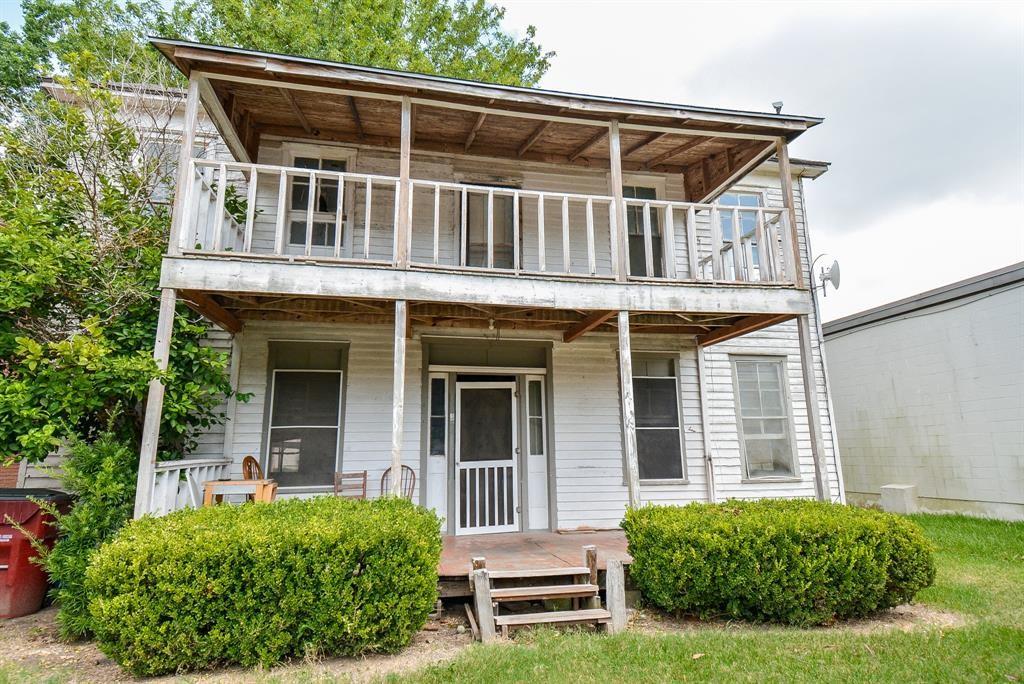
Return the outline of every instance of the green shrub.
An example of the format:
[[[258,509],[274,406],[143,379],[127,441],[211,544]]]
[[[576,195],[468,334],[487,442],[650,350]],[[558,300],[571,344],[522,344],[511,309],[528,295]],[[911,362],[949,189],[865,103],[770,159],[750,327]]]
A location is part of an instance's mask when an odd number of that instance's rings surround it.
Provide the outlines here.
[[[132,522],[96,553],[86,576],[96,637],[101,650],[134,674],[148,676],[233,664],[270,666],[294,657],[392,652],[404,646],[423,625],[437,598],[437,567],[441,547],[438,519],[430,512],[401,499],[356,501],[333,497],[306,500],[285,500],[274,503],[215,507],[178,512],[163,518],[145,518]]]
[[[623,524],[633,560],[629,574],[647,600],[662,609],[706,617],[719,616],[806,626],[862,616],[906,602],[934,580],[935,568],[929,543],[916,523],[894,515],[846,506],[810,501],[765,500],[753,502],[730,501],[722,504],[692,504],[684,507],[650,506],[628,511]]]
[[[40,560],[54,585],[51,595],[59,607],[57,622],[61,636],[66,639],[87,638],[92,632],[85,581],[87,568],[93,553],[131,518],[135,493],[138,453],[136,448],[110,430],[102,433],[91,443],[76,440],[71,443],[67,457],[61,465],[59,477],[64,489],[75,496],[73,507],[66,513],[61,513],[52,505],[44,505],[56,519],[59,532],[58,540],[52,550],[41,550]]]

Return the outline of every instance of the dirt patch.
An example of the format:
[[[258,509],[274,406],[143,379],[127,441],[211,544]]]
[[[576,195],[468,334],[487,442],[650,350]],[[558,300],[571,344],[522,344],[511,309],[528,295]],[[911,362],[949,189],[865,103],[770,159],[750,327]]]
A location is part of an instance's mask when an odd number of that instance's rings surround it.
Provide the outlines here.
[[[364,682],[393,673],[409,672],[452,659],[473,642],[461,606],[432,617],[407,648],[395,655],[376,655],[359,658],[335,658],[311,659],[276,668],[260,674],[271,675],[274,680],[288,680],[292,674],[300,681],[317,681],[335,678],[355,682]],[[48,673],[63,673],[70,683],[102,682],[107,683],[142,681],[133,678],[99,651],[92,642],[68,643],[59,640],[55,621],[56,609],[48,608],[31,616],[0,621],[0,662],[13,664]],[[143,681],[162,683],[179,681],[221,683],[249,682],[255,679],[253,671],[240,668],[230,668],[208,673],[194,673],[181,678],[168,677]]]
[[[906,604],[879,613],[869,618],[840,622],[827,626],[812,628],[817,630],[847,632],[865,634],[897,629],[904,631],[934,627],[945,629],[963,627],[967,621],[961,615],[919,604]],[[628,628],[644,633],[671,633],[683,631],[712,629],[749,630],[765,629],[766,626],[739,621],[717,620],[704,621],[689,617],[676,617],[657,610],[646,609],[632,611]]]

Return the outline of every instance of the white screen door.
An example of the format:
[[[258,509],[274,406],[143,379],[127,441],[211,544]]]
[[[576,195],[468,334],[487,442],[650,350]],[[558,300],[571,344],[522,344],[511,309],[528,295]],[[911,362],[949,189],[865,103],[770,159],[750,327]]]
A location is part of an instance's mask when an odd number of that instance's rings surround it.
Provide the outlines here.
[[[471,534],[518,531],[517,472],[516,382],[456,382],[456,429],[455,474],[457,534]]]

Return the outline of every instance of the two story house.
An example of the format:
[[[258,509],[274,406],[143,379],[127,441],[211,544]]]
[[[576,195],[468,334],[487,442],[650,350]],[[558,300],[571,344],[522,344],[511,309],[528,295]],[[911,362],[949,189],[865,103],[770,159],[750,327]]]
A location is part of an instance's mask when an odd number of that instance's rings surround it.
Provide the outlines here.
[[[253,455],[284,496],[331,493],[336,473],[365,473],[369,497],[399,492],[401,478],[383,475],[411,468],[413,500],[438,512],[448,535],[616,528],[627,506],[760,497],[802,497],[838,501],[843,498],[809,268],[810,249],[802,201],[803,179],[825,173],[827,163],[790,161],[787,144],[822,120],[813,117],[725,110],[503,86],[155,38],[153,45],[189,79],[172,229],[164,264],[156,361],[166,365],[176,303],[183,300],[224,330],[219,342],[231,351],[231,381],[252,399],[227,404],[228,422],[210,432],[188,461],[159,461],[156,443],[164,388],[156,380],[150,386],[139,472],[137,516],[193,504],[204,479],[240,474],[242,458]],[[228,154],[195,154],[200,109],[221,136]]]

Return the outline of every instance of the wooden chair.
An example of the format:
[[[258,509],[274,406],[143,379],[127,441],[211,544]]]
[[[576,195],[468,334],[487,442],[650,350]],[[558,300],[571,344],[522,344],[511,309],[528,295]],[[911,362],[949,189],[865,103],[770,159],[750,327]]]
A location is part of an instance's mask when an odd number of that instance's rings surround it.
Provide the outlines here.
[[[334,477],[334,495],[341,496],[346,498],[361,499],[365,499],[367,495],[367,488],[368,472],[365,470],[362,471],[344,472],[335,472]]]
[[[411,500],[415,489],[416,475],[414,470],[409,465],[402,465],[401,472],[400,497]],[[380,491],[381,496],[386,496],[390,494],[390,487],[391,467],[388,467],[381,476]]]
[[[242,462],[242,471],[243,479],[250,480],[259,480],[264,479],[263,471],[257,459],[251,455],[247,455]]]

